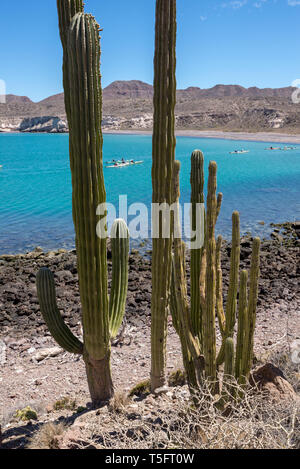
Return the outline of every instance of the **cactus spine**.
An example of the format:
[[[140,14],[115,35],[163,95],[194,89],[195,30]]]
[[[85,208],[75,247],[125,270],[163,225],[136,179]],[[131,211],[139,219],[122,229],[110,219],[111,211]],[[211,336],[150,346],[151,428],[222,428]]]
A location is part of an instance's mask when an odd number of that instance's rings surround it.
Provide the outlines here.
[[[116,334],[124,315],[128,276],[127,263],[128,258],[129,238],[127,227],[124,221],[116,220],[112,229],[113,278],[110,301],[108,297],[107,262],[107,247],[106,232],[101,236],[97,236],[97,207],[106,203],[106,194],[103,173],[102,150],[103,139],[101,130],[102,110],[102,95],[100,71],[100,59],[99,26],[91,15],[82,12],[82,2],[75,0],[58,0],[58,10],[61,35],[64,52],[64,83],[67,114],[70,132],[70,163],[72,175],[73,197],[73,219],[75,228],[79,283],[82,308],[83,332],[83,346],[78,342],[63,323],[56,306],[53,283],[50,274],[43,271],[39,273],[37,285],[41,308],[45,320],[54,336],[62,347],[70,343],[69,351],[83,353],[92,400],[95,406],[113,396],[113,387],[110,368],[110,338]]]
[[[153,204],[172,204],[172,178],[175,155],[175,114],[176,92],[176,78],[175,74],[176,64],[175,50],[176,46],[176,0],[156,0],[156,9],[155,55],[154,62],[154,114],[153,137],[153,164],[152,168]],[[172,236],[163,237],[163,217],[159,216],[157,221],[158,237],[153,239],[152,262],[152,302],[151,351],[152,355],[151,372],[151,390],[165,385],[166,340],[167,336],[167,320],[171,274],[171,260]],[[153,219],[153,225],[157,222]]]
[[[217,384],[212,386],[214,390],[218,392],[218,368],[225,360],[225,374],[232,376],[236,375],[240,382],[244,382],[249,376],[252,364],[253,344],[258,288],[260,239],[254,238],[250,275],[249,300],[247,300],[247,271],[242,271],[240,284],[237,343],[236,354],[234,352],[234,330],[236,318],[240,257],[240,221],[238,212],[234,212],[232,216],[232,248],[231,253],[229,286],[225,311],[223,306],[221,256],[222,237],[220,235],[215,241],[215,226],[220,212],[222,200],[222,194],[216,195],[217,181],[217,166],[215,162],[210,162],[207,195],[206,214],[204,218],[205,224],[205,238],[202,252],[191,253],[191,295],[195,294],[197,283],[198,289],[190,307],[188,303],[183,244],[180,239],[174,239],[174,252],[171,293],[171,311],[175,327],[180,337],[184,363],[191,389],[201,385],[203,367],[208,380]],[[192,183],[202,194],[203,182],[203,159],[199,151],[192,153],[191,176]],[[216,351],[216,316],[217,316],[222,342],[218,355]],[[179,199],[179,168],[174,182],[175,192],[175,200]],[[202,318],[195,317],[196,309],[192,309],[193,304],[198,304],[197,309]],[[192,205],[194,199],[195,189],[192,189]],[[199,334],[199,324],[202,324],[202,333]],[[200,163],[200,169],[195,162]],[[196,261],[201,264],[195,266]]]

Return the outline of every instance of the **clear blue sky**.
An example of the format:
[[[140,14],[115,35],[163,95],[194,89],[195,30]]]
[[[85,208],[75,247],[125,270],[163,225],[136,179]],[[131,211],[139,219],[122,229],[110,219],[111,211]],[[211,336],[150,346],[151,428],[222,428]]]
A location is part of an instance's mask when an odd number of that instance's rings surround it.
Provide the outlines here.
[[[289,86],[293,80],[300,78],[300,36],[299,32],[300,0],[178,0],[178,25],[177,72],[178,88],[185,88],[189,86],[210,87],[218,83],[265,87],[276,87]],[[58,32],[56,0],[12,0],[1,2],[0,27],[1,46],[0,51],[0,79],[7,81],[7,93],[29,96],[34,102],[62,91],[61,74],[62,51]],[[102,36],[102,67],[103,87],[115,80],[137,79],[151,83],[153,79],[153,57],[155,0],[86,0],[86,11],[94,14],[103,29]]]

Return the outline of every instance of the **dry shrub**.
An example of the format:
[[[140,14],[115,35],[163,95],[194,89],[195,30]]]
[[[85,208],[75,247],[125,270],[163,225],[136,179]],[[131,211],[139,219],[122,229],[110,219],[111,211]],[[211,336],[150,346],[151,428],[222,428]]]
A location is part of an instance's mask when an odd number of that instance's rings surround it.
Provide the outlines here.
[[[30,442],[27,446],[28,449],[58,449],[57,438],[58,436],[62,435],[65,430],[65,426],[61,423],[57,424],[49,422],[43,425],[36,433],[32,438]]]
[[[119,449],[245,449],[300,449],[300,408],[299,401],[282,401],[276,405],[265,398],[263,394],[256,389],[242,389],[235,384],[235,395],[243,393],[243,401],[239,398],[234,398],[230,395],[222,394],[222,401],[225,406],[220,406],[220,396],[213,396],[206,384],[201,392],[191,400],[187,400],[162,396],[153,406],[150,417],[143,415],[143,407],[139,408],[134,416],[130,418],[125,414],[115,414],[114,420],[110,419],[104,425],[103,416],[88,420],[82,435],[86,444],[93,445],[98,448]],[[231,382],[230,393],[232,394],[233,386]],[[180,387],[174,390],[180,394]]]
[[[127,405],[129,404],[130,400],[128,395],[124,392],[117,392],[111,400],[108,407],[110,412],[119,413],[120,413],[124,412]]]

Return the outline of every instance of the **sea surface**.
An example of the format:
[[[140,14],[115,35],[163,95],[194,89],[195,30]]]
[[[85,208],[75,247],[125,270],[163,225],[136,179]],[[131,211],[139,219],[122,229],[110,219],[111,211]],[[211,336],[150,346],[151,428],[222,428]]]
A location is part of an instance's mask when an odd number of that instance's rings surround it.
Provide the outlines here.
[[[74,247],[74,235],[71,198],[72,193],[68,151],[68,134],[0,134],[0,185],[0,253],[17,253],[29,251],[40,245],[45,250]],[[182,137],[178,137],[176,155],[181,162],[181,203],[188,203],[190,196],[190,154],[195,149],[201,149],[205,156],[206,178],[209,160],[215,160],[218,165],[218,190],[224,193],[223,204],[217,227],[218,233],[229,239],[231,231],[231,214],[233,210],[239,210],[241,217],[241,231],[266,237],[271,233],[270,223],[300,220],[300,145],[292,145],[298,149],[291,151],[266,151],[267,146],[284,147],[285,144]],[[104,135],[104,162],[120,158],[140,160],[144,161],[143,165],[114,169],[105,168],[104,171],[108,202],[118,206],[119,195],[127,195],[129,207],[132,203],[142,203],[150,207],[152,194],[151,173],[151,136],[133,135]],[[250,150],[248,154],[232,155],[228,152],[242,148]],[[141,240],[135,240],[132,245],[141,243]]]

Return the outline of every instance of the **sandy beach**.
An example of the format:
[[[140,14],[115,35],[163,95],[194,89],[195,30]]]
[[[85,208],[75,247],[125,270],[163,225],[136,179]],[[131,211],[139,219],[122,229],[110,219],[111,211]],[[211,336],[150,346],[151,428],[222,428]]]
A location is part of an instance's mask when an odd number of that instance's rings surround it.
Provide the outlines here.
[[[179,130],[181,131],[176,131],[176,135],[182,137],[210,138],[215,139],[237,140],[250,141],[257,141],[277,143],[285,143],[300,144],[300,134],[287,134],[281,133],[259,132],[255,133],[237,132],[213,131],[187,130]],[[104,130],[103,133],[106,134],[141,135],[152,135],[152,131],[144,130]]]

